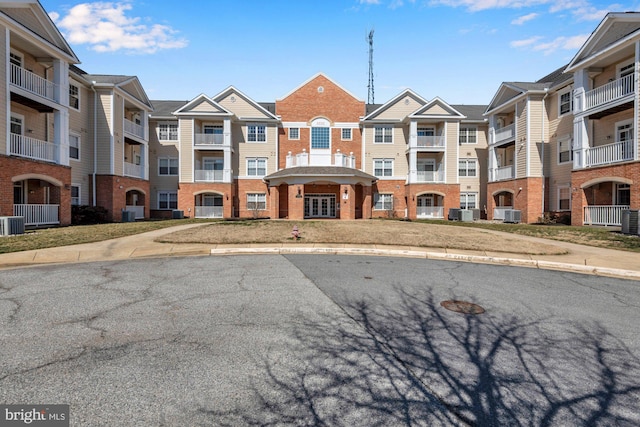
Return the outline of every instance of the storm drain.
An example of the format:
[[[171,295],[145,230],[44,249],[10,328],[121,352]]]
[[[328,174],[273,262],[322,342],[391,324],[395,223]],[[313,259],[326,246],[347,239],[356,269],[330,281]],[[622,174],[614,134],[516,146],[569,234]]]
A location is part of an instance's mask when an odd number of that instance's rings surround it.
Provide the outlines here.
[[[469,302],[457,300],[447,300],[440,303],[441,306],[448,310],[464,314],[471,314],[473,315],[485,313],[485,309],[479,305]]]

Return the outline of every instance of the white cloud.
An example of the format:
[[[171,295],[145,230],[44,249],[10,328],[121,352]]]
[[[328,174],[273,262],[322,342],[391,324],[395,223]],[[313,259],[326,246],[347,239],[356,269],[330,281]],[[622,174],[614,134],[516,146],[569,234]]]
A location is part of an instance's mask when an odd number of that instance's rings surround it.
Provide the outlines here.
[[[430,5],[440,5],[454,7],[465,7],[470,11],[479,11],[491,9],[503,9],[507,8],[512,9],[517,9],[550,3],[550,0],[431,0]]]
[[[541,51],[546,55],[552,54],[558,50],[577,50],[584,44],[589,36],[589,34],[584,34],[568,37],[558,37],[552,41],[535,44],[537,40],[534,41],[525,45],[516,46],[513,42],[511,43],[512,47],[518,47],[531,46],[532,51]]]
[[[112,52],[122,50],[131,53],[154,53],[160,50],[182,48],[188,45],[187,39],[177,37],[177,31],[166,25],[155,24],[149,25],[140,23],[140,18],[127,16],[127,12],[132,9],[132,5],[127,2],[114,3],[110,2],[92,2],[79,4],[70,9],[66,15],[61,17],[58,13],[50,12],[50,17],[62,31],[71,44],[88,44],[92,50],[99,52]]]
[[[520,48],[532,45],[534,44],[541,39],[543,38],[539,36],[535,36],[530,38],[521,40],[512,41],[509,46],[516,48]]]
[[[513,25],[521,25],[538,17],[540,15],[537,13],[531,13],[526,15],[525,15],[518,17],[520,18],[515,19],[510,23]]]

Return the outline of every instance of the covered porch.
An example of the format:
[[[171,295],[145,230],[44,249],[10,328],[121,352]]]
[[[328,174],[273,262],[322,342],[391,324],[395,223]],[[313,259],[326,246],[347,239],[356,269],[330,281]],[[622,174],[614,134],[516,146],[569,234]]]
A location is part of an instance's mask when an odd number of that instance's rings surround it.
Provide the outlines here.
[[[18,179],[13,182],[13,216],[20,216],[25,218],[25,226],[30,226],[34,227],[60,225],[60,211],[62,191],[64,190],[63,184],[52,178],[48,179],[44,178],[36,178]]]
[[[195,218],[224,218],[224,203],[225,195],[211,191],[206,191],[194,195],[195,214]]]
[[[631,184],[627,182],[615,181],[603,181],[584,186],[580,189],[584,196],[585,206],[581,205],[582,211],[583,225],[616,226],[622,226],[622,211],[630,209],[631,202]]]

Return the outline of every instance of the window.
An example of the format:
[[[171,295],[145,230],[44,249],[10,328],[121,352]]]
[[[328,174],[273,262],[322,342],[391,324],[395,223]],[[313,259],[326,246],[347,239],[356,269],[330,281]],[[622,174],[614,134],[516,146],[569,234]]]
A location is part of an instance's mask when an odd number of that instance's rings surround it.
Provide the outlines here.
[[[178,158],[158,158],[158,175],[163,176],[177,176],[179,171],[179,165]]]
[[[477,159],[460,159],[459,162],[459,177],[477,177]]]
[[[630,206],[630,184],[616,184],[616,196],[615,205],[623,205]]]
[[[80,137],[77,135],[69,133],[69,158],[79,160],[80,158]]]
[[[80,108],[80,92],[79,87],[71,83],[69,85],[69,106],[74,109],[79,110]]]
[[[558,211],[567,211],[571,210],[571,192],[569,186],[563,186],[558,188]]]
[[[348,128],[343,128],[341,131],[341,139],[344,140],[352,140],[352,129]]]
[[[265,125],[248,125],[248,142],[266,142],[266,130]]]
[[[570,162],[573,160],[573,153],[571,147],[571,139],[567,138],[558,141],[558,164]]]
[[[223,133],[223,126],[221,125],[204,125],[203,128],[203,133],[206,134],[222,135]]]
[[[160,191],[158,194],[158,209],[177,209],[177,192]]]
[[[11,116],[10,123],[10,133],[20,135],[24,134],[23,133],[23,122],[24,120],[22,116],[20,116],[12,114]]]
[[[266,175],[266,170],[267,158],[247,158],[247,176],[259,176],[261,177]]]
[[[570,113],[572,110],[572,95],[571,91],[566,91],[568,92],[561,93],[559,96],[559,115],[562,116],[562,115]]]
[[[459,144],[477,144],[477,127],[460,127],[459,134]]]
[[[327,127],[311,127],[311,149],[330,149],[330,129]]]
[[[374,193],[374,210],[393,210],[393,194],[386,194]]]
[[[158,137],[159,141],[178,141],[178,124],[171,123],[158,124]]]
[[[12,52],[10,52],[10,63],[18,67],[22,67],[22,56],[19,54]]]
[[[461,193],[460,196],[460,208],[463,209],[477,209],[477,193]]]
[[[299,128],[289,128],[289,140],[298,140],[300,139]]]
[[[266,194],[262,193],[247,193],[247,210],[266,210]]]
[[[71,205],[81,205],[80,186],[72,184],[71,187]]]
[[[374,175],[378,177],[389,177],[393,176],[393,159],[374,159]]]
[[[629,75],[633,74],[635,70],[635,62],[631,62],[618,67],[618,78],[622,78]]]
[[[374,143],[392,143],[393,141],[392,137],[393,131],[393,127],[390,125],[382,125],[374,127]]]

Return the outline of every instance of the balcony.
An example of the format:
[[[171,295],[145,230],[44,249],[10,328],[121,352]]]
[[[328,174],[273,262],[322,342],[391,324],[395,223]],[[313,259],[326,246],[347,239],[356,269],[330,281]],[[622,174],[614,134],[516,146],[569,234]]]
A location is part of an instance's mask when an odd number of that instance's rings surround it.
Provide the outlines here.
[[[503,142],[508,141],[514,140],[515,136],[515,124],[511,124],[502,128],[496,129],[494,133],[494,139],[493,144],[499,144]]]
[[[59,223],[59,205],[49,204],[14,204],[13,208],[14,216],[21,216],[25,218],[25,225],[28,226],[54,225]]]
[[[197,146],[225,146],[224,134],[215,134],[195,133],[194,144]]]
[[[293,155],[292,152],[288,152],[286,159],[286,168],[302,166],[338,166],[352,168],[356,168],[356,159],[352,152],[348,155],[341,153],[339,149],[333,156],[333,163],[330,158],[326,159],[328,164],[323,163],[321,164],[315,164],[309,160],[309,154],[303,148],[303,152]],[[330,154],[326,155],[330,157]]]
[[[428,171],[416,170],[418,171],[411,171],[411,173],[415,179],[411,180],[411,183],[441,183],[445,182],[444,170]]]
[[[58,102],[55,98],[55,89],[57,85],[25,69],[14,64],[10,64],[11,68],[10,83],[15,86],[20,88],[26,91],[51,101]]]
[[[220,182],[231,183],[231,169],[219,170],[210,170],[196,169],[194,179],[198,182]]]
[[[584,207],[584,225],[622,226],[622,210],[628,210],[630,207],[626,205],[593,205]]]
[[[124,175],[127,176],[144,179],[144,169],[143,165],[137,165],[132,163],[126,162],[124,162]]]
[[[507,166],[495,168],[492,172],[493,172],[491,181],[497,181],[513,179],[515,176],[515,172],[514,167],[512,164],[511,166]]]
[[[418,135],[411,138],[409,148],[425,149],[425,151],[443,151],[446,147],[446,139],[444,135],[432,136],[422,136]]]
[[[417,207],[417,218],[444,218],[444,207]]]
[[[10,136],[10,155],[14,155],[31,159],[57,163],[58,161],[58,148],[54,143],[43,141],[33,138],[27,137],[17,134],[12,133]]]
[[[598,108],[608,104],[613,103],[635,93],[634,80],[636,75],[630,74],[589,91],[585,93],[585,111]]]
[[[124,119],[124,131],[125,133],[140,139],[145,139],[145,136],[144,127],[131,121],[127,119]]]
[[[195,218],[223,218],[223,206],[195,206]]]
[[[595,147],[590,147],[585,150],[585,167],[604,165],[633,160],[634,158],[634,141],[628,140]]]

